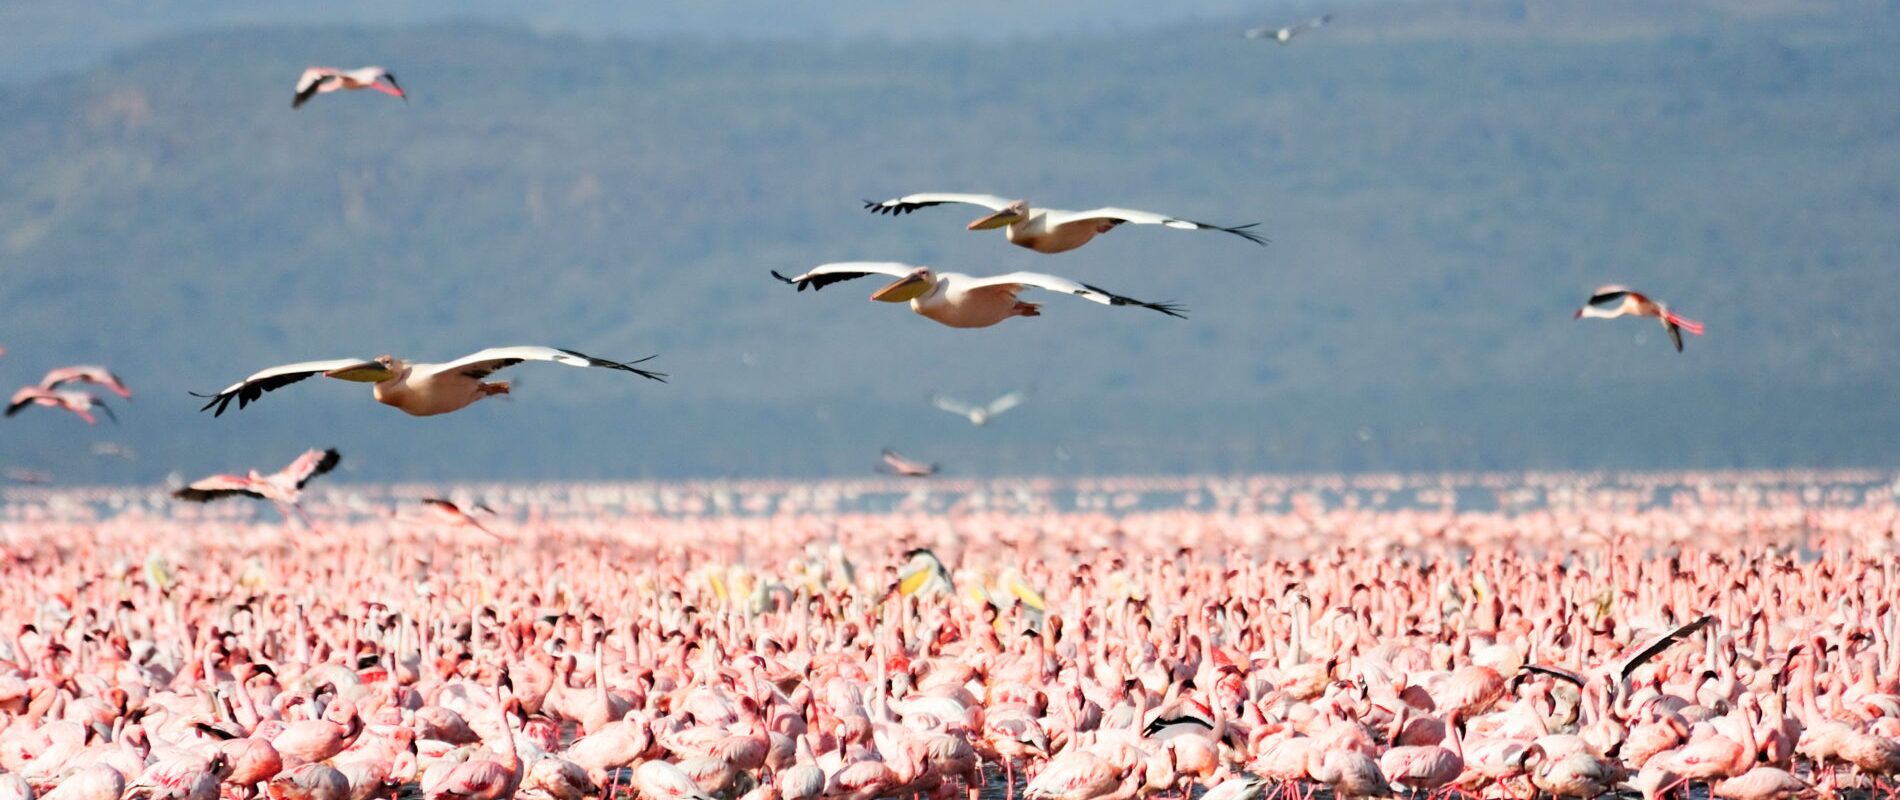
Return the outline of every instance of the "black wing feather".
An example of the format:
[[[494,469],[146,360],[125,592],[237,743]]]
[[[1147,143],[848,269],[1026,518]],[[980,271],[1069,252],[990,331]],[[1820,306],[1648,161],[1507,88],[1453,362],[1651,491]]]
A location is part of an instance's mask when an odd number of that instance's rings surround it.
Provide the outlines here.
[[[586,360],[590,366],[607,368],[630,372],[655,381],[666,382],[667,374],[637,368],[631,365],[653,360],[658,354],[651,355],[644,358],[628,362],[618,362],[591,356],[571,350],[557,348],[563,353]]]
[[[340,452],[335,448],[325,449],[323,456],[319,461],[310,475],[298,483],[298,488],[302,489],[312,480],[333,470],[340,463]]]
[[[217,407],[213,417],[221,416],[227,409],[233,400],[237,401],[239,410],[243,409],[266,393],[304,380],[320,373],[315,371],[302,373],[291,373],[244,383],[234,390],[210,395],[188,392],[194,397],[209,398],[209,402],[201,408],[201,412]]]
[[[925,202],[899,202],[885,203],[876,201],[864,200],[864,207],[876,214],[883,214],[895,216],[910,213],[922,208],[947,204],[945,201]]]
[[[231,489],[216,490],[196,489],[189,487],[185,487],[174,491],[171,495],[177,499],[202,503],[221,498],[235,495],[239,495],[262,499],[263,495],[254,491]]]
[[[1677,642],[1695,633],[1710,624],[1714,618],[1710,615],[1705,615],[1659,637],[1626,659],[1617,671],[1619,679],[1625,679],[1643,664],[1666,650]]]
[[[787,278],[774,270],[770,273],[783,283],[795,285],[800,292],[809,287],[815,291],[833,284],[864,277],[873,273],[866,272],[842,272],[803,276],[797,279]]]
[[[1111,305],[1120,306],[1134,305],[1155,310],[1173,317],[1185,319],[1185,308],[1177,304],[1163,302],[1159,303],[1153,303],[1119,295],[1092,285],[1083,284],[1086,289],[1109,297]]]

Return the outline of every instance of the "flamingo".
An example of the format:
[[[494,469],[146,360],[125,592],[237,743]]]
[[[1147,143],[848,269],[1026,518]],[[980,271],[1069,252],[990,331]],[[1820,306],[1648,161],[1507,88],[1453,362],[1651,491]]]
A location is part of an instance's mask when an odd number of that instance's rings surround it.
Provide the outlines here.
[[[591,357],[576,351],[536,346],[516,346],[485,349],[445,364],[415,363],[385,355],[372,360],[340,359],[290,364],[264,369],[213,395],[193,395],[210,400],[200,411],[216,408],[215,416],[221,416],[235,399],[240,410],[269,392],[317,375],[349,381],[373,383],[375,400],[415,416],[431,416],[460,410],[488,396],[509,394],[510,384],[506,381],[489,383],[482,380],[496,371],[527,361],[547,361],[575,367],[611,368],[665,383],[665,374],[632,367],[656,356],[625,363]]]
[[[500,671],[497,683],[491,688],[494,712],[498,723],[497,734],[503,744],[499,759],[484,757],[472,758],[451,768],[441,779],[432,785],[427,793],[427,800],[506,800],[515,796],[524,779],[523,764],[512,727],[501,696],[501,686],[509,681],[508,672],[505,668]]]
[[[317,94],[346,90],[370,89],[397,97],[407,102],[407,96],[392,73],[380,66],[367,66],[349,70],[314,66],[306,69],[298,79],[292,109],[299,108]]]
[[[634,782],[643,796],[654,800],[715,800],[712,796],[703,790],[683,771],[673,764],[656,759],[643,762],[635,771]]]
[[[933,475],[940,469],[938,464],[921,462],[907,458],[898,454],[889,448],[885,448],[882,452],[881,461],[879,465],[880,470],[904,477],[922,478]]]
[[[1039,304],[1018,301],[1017,295],[1027,288],[1037,288],[1072,295],[1105,305],[1144,307],[1176,318],[1186,318],[1179,306],[1167,303],[1153,303],[1111,293],[1103,289],[1051,275],[1028,272],[1016,272],[984,278],[895,262],[840,262],[821,265],[791,279],[772,271],[774,278],[798,288],[820,290],[829,285],[874,274],[888,275],[899,279],[872,294],[871,300],[890,303],[908,302],[915,313],[952,328],[986,328],[1015,316],[1032,317],[1041,315]]]
[[[424,498],[420,502],[445,524],[458,527],[471,527],[497,539],[506,538],[483,525],[477,518],[450,500],[439,498]],[[494,514],[494,510],[483,504],[473,505],[473,510]]]
[[[991,401],[985,405],[972,405],[959,400],[942,395],[933,398],[933,405],[939,409],[968,419],[973,426],[982,427],[996,416],[1019,405],[1026,396],[1022,390],[1006,394]]]
[[[117,376],[105,367],[94,365],[75,365],[50,370],[42,379],[39,386],[45,389],[56,389],[68,383],[87,383],[101,386],[113,392],[122,398],[127,399],[132,398],[132,393]]]
[[[1611,319],[1627,315],[1656,317],[1666,330],[1678,352],[1683,351],[1682,329],[1700,337],[1704,331],[1704,324],[1676,315],[1664,304],[1621,285],[1608,285],[1596,289],[1585,305],[1573,314],[1574,319],[1591,318]]]
[[[880,202],[864,201],[864,207],[876,214],[903,215],[922,208],[946,204],[967,204],[989,208],[991,213],[968,224],[969,231],[1004,228],[1007,240],[1013,244],[1046,254],[1060,253],[1080,247],[1099,235],[1125,223],[1159,225],[1180,230],[1209,230],[1229,233],[1263,246],[1268,240],[1251,230],[1257,223],[1227,227],[1181,219],[1152,212],[1110,207],[1081,211],[1070,211],[1033,207],[1025,200],[1011,200],[994,195],[949,193],[918,193]]]
[[[1328,13],[1308,21],[1289,26],[1275,28],[1265,27],[1253,28],[1245,31],[1244,37],[1250,39],[1272,39],[1283,45],[1290,43],[1294,37],[1306,32],[1320,28],[1331,22],[1332,14]]]
[[[82,391],[49,389],[30,385],[19,390],[13,395],[5,413],[5,417],[12,417],[29,406],[38,405],[69,411],[77,415],[89,425],[96,424],[96,419],[91,412],[95,408],[101,411],[116,424],[116,416],[103,401],[89,393]]]
[[[272,501],[289,518],[291,509],[302,515],[299,500],[303,489],[311,480],[334,469],[340,461],[340,451],[332,449],[310,449],[277,472],[265,476],[252,469],[247,475],[219,474],[203,478],[173,492],[173,497],[186,501],[203,503],[222,498],[240,495]]]

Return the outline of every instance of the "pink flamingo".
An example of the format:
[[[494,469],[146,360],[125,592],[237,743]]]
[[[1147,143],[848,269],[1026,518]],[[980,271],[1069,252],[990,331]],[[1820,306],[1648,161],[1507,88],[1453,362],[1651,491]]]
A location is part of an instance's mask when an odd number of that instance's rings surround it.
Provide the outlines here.
[[[1695,335],[1702,335],[1705,329],[1701,323],[1678,316],[1661,303],[1621,285],[1607,285],[1597,289],[1584,306],[1575,312],[1573,318],[1614,318],[1627,315],[1656,317],[1665,328],[1678,352],[1683,350],[1682,330],[1686,330]]]
[[[391,95],[407,101],[406,92],[399,86],[394,75],[381,66],[367,66],[350,70],[327,67],[309,67],[303,72],[298,81],[292,107],[298,108],[317,94],[327,93],[342,90],[357,90],[368,89]]]
[[[68,383],[87,383],[101,386],[113,392],[122,398],[131,399],[132,393],[118,377],[105,367],[94,365],[75,365],[51,369],[42,379],[38,387],[45,389],[57,389]]]
[[[11,417],[30,406],[37,405],[73,412],[91,426],[97,422],[91,411],[96,408],[116,423],[116,416],[103,401],[87,392],[49,389],[36,386],[30,386],[18,390],[12,397],[10,403],[4,412],[6,417]]]

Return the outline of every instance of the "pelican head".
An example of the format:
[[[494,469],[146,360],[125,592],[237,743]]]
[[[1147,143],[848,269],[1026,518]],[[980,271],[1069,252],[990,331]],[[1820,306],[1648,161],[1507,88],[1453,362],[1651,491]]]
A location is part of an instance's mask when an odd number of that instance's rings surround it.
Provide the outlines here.
[[[870,299],[883,302],[898,303],[908,302],[930,291],[935,285],[937,280],[929,268],[920,267],[908,275],[884,287],[871,295]]]
[[[1004,227],[1021,221],[1027,218],[1029,210],[1027,202],[1022,200],[1017,200],[1000,210],[971,222],[968,226],[968,230],[986,230]]]

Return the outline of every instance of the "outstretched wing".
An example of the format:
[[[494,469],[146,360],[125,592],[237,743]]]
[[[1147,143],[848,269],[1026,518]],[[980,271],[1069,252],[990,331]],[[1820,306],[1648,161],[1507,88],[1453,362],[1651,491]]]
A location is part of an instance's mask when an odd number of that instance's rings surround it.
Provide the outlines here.
[[[1666,650],[1679,641],[1690,636],[1713,622],[1713,616],[1705,615],[1699,618],[1661,635],[1623,659],[1621,663],[1616,669],[1616,674],[1619,680],[1625,680],[1640,666]]]
[[[997,398],[987,406],[988,413],[994,416],[1017,406],[1025,399],[1026,393],[1022,391],[1015,391]]]
[[[937,394],[932,400],[934,406],[947,412],[961,416],[967,416],[976,409],[953,398]]]
[[[896,277],[908,276],[919,267],[899,262],[835,262],[817,266],[794,278],[788,278],[774,271],[770,274],[784,283],[795,285],[800,292],[808,288],[818,290],[835,283],[851,280],[873,274],[880,274]]]
[[[319,67],[312,67],[306,69],[299,78],[293,100],[293,109],[298,108],[315,95],[326,81],[334,80],[337,73],[335,69]]]
[[[240,495],[261,499],[263,495],[251,489],[249,480],[241,476],[222,474],[208,477],[192,483],[173,492],[173,498],[201,503],[229,496]]]
[[[1620,303],[1624,297],[1633,293],[1628,287],[1620,285],[1606,285],[1595,290],[1587,301],[1587,305],[1602,305],[1616,303]]]
[[[1055,211],[1047,212],[1048,225],[1054,226],[1083,221],[1100,221],[1115,225],[1126,223],[1160,225],[1171,228],[1185,230],[1210,230],[1230,233],[1257,244],[1265,245],[1270,241],[1252,230],[1258,223],[1227,227],[1181,219],[1152,212],[1112,207],[1105,207],[1083,211]]]
[[[1016,272],[985,278],[975,279],[964,284],[967,288],[974,289],[992,287],[1034,287],[1076,296],[1106,305],[1121,306],[1132,305],[1151,309],[1178,318],[1185,318],[1184,309],[1177,305],[1169,303],[1155,303],[1115,294],[1099,288],[1057,276],[1030,272]]]
[[[201,411],[216,408],[215,416],[221,416],[234,399],[240,410],[266,393],[326,372],[355,368],[366,370],[371,367],[381,368],[376,362],[357,359],[336,359],[332,360],[304,362],[273,367],[260,371],[213,395],[192,394],[197,397],[210,399]]]
[[[874,213],[894,215],[906,214],[922,208],[946,204],[964,204],[981,206],[997,212],[1011,204],[1012,200],[993,195],[953,193],[918,193],[879,202],[866,200],[863,206]]]
[[[511,346],[485,349],[445,364],[419,365],[412,368],[415,372],[428,375],[454,373],[479,380],[501,369],[527,361],[546,361],[577,367],[601,367],[629,372],[653,380],[664,382],[667,375],[631,366],[655,358],[658,354],[629,362],[620,362],[593,357],[576,351],[540,346]]]
[[[283,474],[293,479],[300,490],[314,477],[325,474],[335,468],[340,460],[340,454],[338,450],[332,448],[323,450],[313,449],[307,451],[283,470]]]
[[[1520,670],[1526,672],[1545,675],[1572,683],[1580,687],[1584,686],[1586,679],[1582,676],[1568,670],[1536,664],[1524,664]]]

